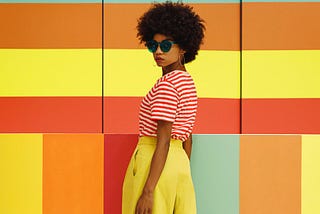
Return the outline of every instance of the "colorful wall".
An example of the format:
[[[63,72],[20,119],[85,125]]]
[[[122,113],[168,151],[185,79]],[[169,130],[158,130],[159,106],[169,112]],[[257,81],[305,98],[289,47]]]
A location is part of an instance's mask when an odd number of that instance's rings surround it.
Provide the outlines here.
[[[161,73],[144,47],[137,42],[135,28],[137,18],[150,6],[150,1],[48,0],[0,0],[0,214],[54,214],[58,213],[83,214],[121,214],[121,186],[126,167],[137,140],[139,103]],[[215,213],[228,214],[311,214],[320,213],[320,157],[320,24],[320,1],[262,1],[209,0],[205,1],[188,1],[206,22],[207,29],[205,41],[197,58],[187,68],[195,80],[199,97],[199,107],[191,161],[199,214]]]

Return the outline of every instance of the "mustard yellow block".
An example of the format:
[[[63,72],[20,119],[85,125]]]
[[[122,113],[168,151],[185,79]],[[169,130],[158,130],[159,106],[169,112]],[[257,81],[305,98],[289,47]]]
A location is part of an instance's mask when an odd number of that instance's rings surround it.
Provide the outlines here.
[[[110,96],[145,96],[158,78],[162,75],[161,68],[157,67],[152,55],[147,50],[139,49],[132,50],[124,49],[105,49],[105,95]],[[240,90],[240,55],[239,51],[210,51],[204,50],[199,52],[199,54],[196,58],[196,60],[186,65],[188,72],[191,74],[195,81],[199,97],[206,98],[239,98]]]
[[[246,98],[320,98],[320,50],[278,50],[266,51],[260,50],[262,51],[243,51],[243,71],[242,69],[243,77],[243,97]]]
[[[0,134],[0,214],[42,214],[42,134]]]
[[[101,96],[102,84],[102,68],[101,49],[18,49],[0,49],[0,69],[1,73],[0,84],[0,96]]]
[[[320,135],[303,135],[302,138],[302,181],[301,202],[302,210],[301,214],[311,214],[320,213],[320,196],[319,198],[320,190],[320,172],[319,168],[320,164]]]

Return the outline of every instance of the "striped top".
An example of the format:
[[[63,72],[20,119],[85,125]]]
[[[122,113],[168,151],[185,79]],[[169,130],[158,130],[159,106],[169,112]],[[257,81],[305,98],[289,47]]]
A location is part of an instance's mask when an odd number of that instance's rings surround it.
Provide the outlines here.
[[[196,89],[192,78],[186,71],[175,70],[161,77],[141,102],[139,117],[139,136],[150,136],[157,137],[157,120],[161,120],[173,122],[171,136],[174,139],[178,139],[184,141],[187,139],[192,131],[194,125],[197,108],[197,98]]]

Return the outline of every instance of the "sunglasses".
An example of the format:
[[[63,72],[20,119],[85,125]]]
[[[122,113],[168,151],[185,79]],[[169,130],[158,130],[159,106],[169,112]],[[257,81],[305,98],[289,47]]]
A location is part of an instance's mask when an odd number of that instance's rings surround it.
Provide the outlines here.
[[[162,52],[169,52],[173,44],[176,44],[176,42],[168,40],[164,40],[160,42],[154,41],[156,40],[146,41],[146,46],[151,53],[157,52],[155,51],[157,50],[159,45],[160,45],[160,48]]]

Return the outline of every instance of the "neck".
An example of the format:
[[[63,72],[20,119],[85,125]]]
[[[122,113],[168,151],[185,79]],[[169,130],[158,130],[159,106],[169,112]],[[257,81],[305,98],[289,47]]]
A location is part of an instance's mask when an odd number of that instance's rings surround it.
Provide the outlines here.
[[[173,63],[167,66],[163,67],[162,68],[162,74],[165,75],[175,70],[179,70],[186,71],[186,70],[185,66],[178,62],[174,62],[176,63]]]

